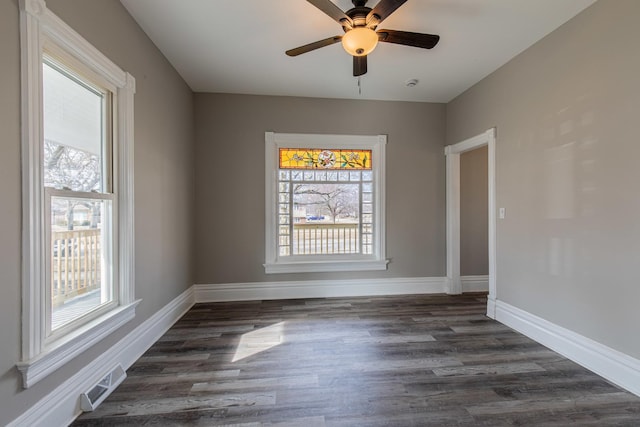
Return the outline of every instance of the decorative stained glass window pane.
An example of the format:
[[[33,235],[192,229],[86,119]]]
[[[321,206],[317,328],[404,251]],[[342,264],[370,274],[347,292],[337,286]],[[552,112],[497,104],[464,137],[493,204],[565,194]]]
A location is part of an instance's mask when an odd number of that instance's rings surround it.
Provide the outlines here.
[[[287,148],[279,148],[279,165],[280,169],[344,169],[371,170],[372,165],[371,160],[372,150],[355,150],[333,149],[309,149]]]

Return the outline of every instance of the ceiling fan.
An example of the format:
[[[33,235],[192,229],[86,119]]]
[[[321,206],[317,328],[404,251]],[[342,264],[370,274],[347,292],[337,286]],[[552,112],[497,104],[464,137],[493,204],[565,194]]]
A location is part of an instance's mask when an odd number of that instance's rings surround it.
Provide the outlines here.
[[[433,48],[441,38],[437,35],[383,29],[378,31],[377,26],[408,0],[382,0],[372,9],[366,6],[367,0],[352,0],[354,8],[344,12],[330,0],[306,0],[340,24],[346,34],[331,37],[286,51],[287,56],[296,56],[316,49],[334,44],[341,41],[345,50],[353,56],[353,75],[358,77],[367,73],[367,56],[377,45],[378,41],[429,49]]]

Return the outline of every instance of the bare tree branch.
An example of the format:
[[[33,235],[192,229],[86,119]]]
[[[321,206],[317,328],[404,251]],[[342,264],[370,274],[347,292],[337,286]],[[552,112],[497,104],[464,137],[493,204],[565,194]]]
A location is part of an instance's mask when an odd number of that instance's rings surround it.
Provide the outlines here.
[[[100,159],[97,155],[50,141],[45,139],[44,148],[44,180],[45,186],[76,191],[88,192],[99,191],[102,180]],[[86,206],[92,213],[91,227],[97,227],[97,219],[95,213],[99,202],[89,202],[85,201],[76,203],[68,200],[66,212],[64,212],[69,230],[73,230],[73,211],[76,206],[81,205]]]
[[[294,195],[294,203],[300,206],[320,206],[323,212],[331,216],[332,221],[335,223],[337,218],[343,216],[358,216],[358,192],[357,185],[351,184],[322,184],[314,183],[312,184],[296,184],[293,191]]]

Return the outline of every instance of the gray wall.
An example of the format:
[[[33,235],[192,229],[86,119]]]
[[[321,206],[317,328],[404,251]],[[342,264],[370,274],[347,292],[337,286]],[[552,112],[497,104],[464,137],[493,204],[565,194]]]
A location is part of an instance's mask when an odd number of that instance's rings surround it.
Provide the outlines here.
[[[488,275],[488,147],[485,146],[460,154],[460,272],[462,276],[477,275]]]
[[[198,202],[196,217],[196,283],[232,283],[344,277],[429,277],[445,275],[445,182],[443,144],[444,138],[444,105],[437,104],[212,94],[197,94],[195,98],[196,122],[196,198]],[[285,275],[265,275],[264,270],[264,145],[264,131],[287,133],[381,134],[388,134],[387,155],[387,255],[392,260],[385,272],[329,274]]]
[[[450,103],[447,108],[447,139],[450,144],[497,126],[497,206],[506,208],[506,218],[497,223],[497,298],[501,300],[637,358],[640,358],[640,341],[637,337],[640,323],[638,268],[640,263],[640,167],[639,119],[640,115],[640,57],[635,41],[640,40],[640,2],[636,0],[601,0]]]
[[[47,0],[47,6],[116,63],[136,77],[137,91],[135,98],[135,146],[136,298],[143,298],[134,320],[108,338],[31,388],[23,391],[15,365],[20,359],[20,262],[21,240],[20,115],[19,15],[18,0],[2,0],[0,4],[0,90],[0,186],[0,287],[2,291],[0,304],[0,425],[4,425],[19,415],[136,326],[193,284],[193,143],[194,139],[193,116],[193,94],[180,77],[117,1]]]

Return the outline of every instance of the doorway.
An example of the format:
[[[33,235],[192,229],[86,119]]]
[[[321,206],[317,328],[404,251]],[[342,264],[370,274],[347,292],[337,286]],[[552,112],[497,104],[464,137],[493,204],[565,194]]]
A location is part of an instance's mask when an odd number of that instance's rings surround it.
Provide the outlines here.
[[[487,145],[488,204],[488,278],[489,292],[487,306],[487,316],[495,319],[496,283],[496,212],[495,189],[495,155],[496,129],[492,128],[481,134],[455,144],[445,147],[446,163],[446,204],[447,226],[447,293],[452,294],[461,294],[463,290],[461,275],[461,248],[460,244],[461,238],[460,218],[461,172],[460,162],[461,154]]]

